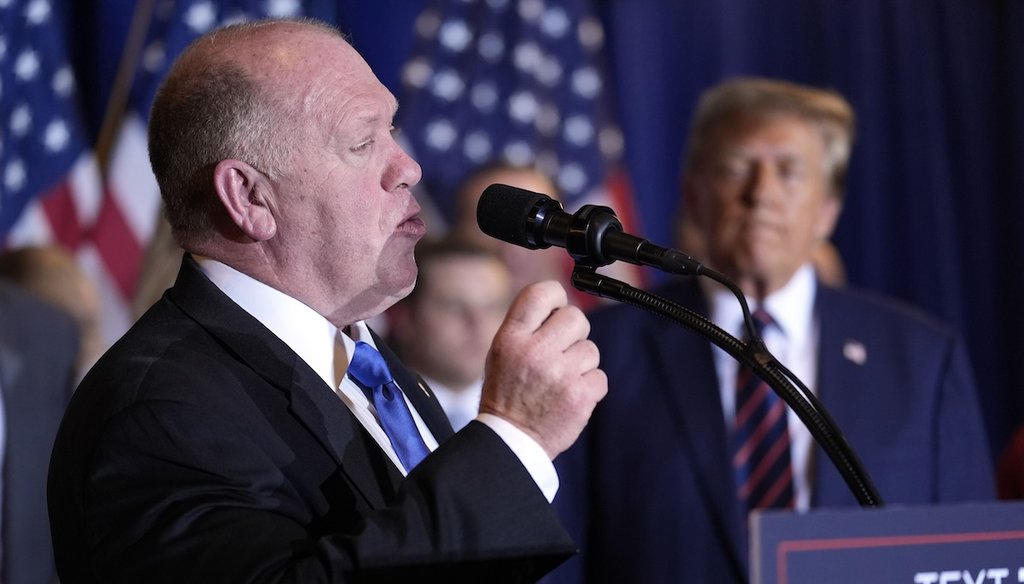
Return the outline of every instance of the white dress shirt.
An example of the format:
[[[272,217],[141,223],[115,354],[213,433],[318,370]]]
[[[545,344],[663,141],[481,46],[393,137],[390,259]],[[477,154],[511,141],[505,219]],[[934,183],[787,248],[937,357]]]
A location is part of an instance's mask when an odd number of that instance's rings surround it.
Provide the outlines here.
[[[478,379],[469,386],[459,391],[423,374],[423,379],[430,386],[445,412],[453,428],[457,431],[466,425],[477,416],[482,392],[483,379]]]
[[[814,305],[817,283],[813,267],[808,263],[797,271],[786,286],[767,297],[762,306],[773,318],[777,326],[766,327],[763,337],[769,351],[817,396],[817,376],[819,325],[814,312]],[[799,512],[810,508],[813,463],[812,458],[813,437],[798,416],[787,406],[788,430],[790,435],[796,507]],[[709,300],[710,320],[730,334],[740,339],[746,336],[741,308],[733,293],[712,281],[704,279],[705,291]],[[731,431],[735,420],[736,380],[739,363],[719,347],[713,345],[713,351],[726,427]],[[747,301],[752,312],[757,307],[749,297]]]
[[[347,335],[307,305],[216,260],[195,256],[200,268],[216,287],[284,342],[330,386],[396,466],[404,475],[405,471],[379,421],[372,403],[357,384],[346,375],[338,375],[335,371],[347,371],[356,341],[360,340],[376,347],[365,323],[361,321],[351,325]],[[529,436],[507,421],[495,415],[481,414],[476,418],[494,430],[525,466],[550,503],[558,489],[558,477],[553,465],[543,448]],[[427,446],[432,452],[439,444],[406,396],[407,405]]]

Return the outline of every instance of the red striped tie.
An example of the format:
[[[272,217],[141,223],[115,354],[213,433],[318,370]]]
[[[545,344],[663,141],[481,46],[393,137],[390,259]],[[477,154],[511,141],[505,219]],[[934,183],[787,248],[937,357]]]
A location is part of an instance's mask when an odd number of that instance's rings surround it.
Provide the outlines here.
[[[769,508],[792,508],[794,503],[793,473],[790,458],[790,445],[785,404],[766,383],[756,376],[748,366],[741,364],[737,374],[736,417],[735,421],[733,466],[738,490],[738,498],[748,512],[754,509]],[[774,324],[772,317],[759,308],[753,315],[759,336],[769,326]]]

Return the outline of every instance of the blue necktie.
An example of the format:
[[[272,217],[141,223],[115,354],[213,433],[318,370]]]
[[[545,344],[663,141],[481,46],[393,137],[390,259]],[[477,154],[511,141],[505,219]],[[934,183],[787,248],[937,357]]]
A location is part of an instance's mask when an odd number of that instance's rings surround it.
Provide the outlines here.
[[[741,364],[737,374],[735,445],[733,465],[739,491],[737,495],[748,511],[763,508],[792,508],[794,503],[794,492],[786,409],[786,405],[769,386],[754,374],[751,368]],[[775,322],[768,313],[759,309],[753,315],[758,335]]]
[[[401,392],[380,353],[370,345],[361,341],[357,341],[353,357],[348,370],[350,376],[372,391],[373,402],[382,426],[405,469],[410,472],[430,452],[420,434]]]

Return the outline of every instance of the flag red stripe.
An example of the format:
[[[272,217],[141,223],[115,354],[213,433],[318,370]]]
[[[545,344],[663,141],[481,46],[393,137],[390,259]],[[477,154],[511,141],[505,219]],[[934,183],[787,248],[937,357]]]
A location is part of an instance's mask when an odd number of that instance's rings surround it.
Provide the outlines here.
[[[628,175],[622,167],[617,166],[609,171],[605,181],[605,185],[608,191],[611,204],[624,228],[628,232],[635,232],[640,228],[637,224],[637,218],[634,199]]]
[[[141,267],[143,249],[124,217],[113,195],[107,190],[104,194],[104,200],[96,224],[93,241],[112,279],[116,284],[124,299],[129,302],[134,295]]]
[[[636,211],[636,202],[628,174],[623,167],[616,165],[608,172],[604,184],[608,194],[609,204],[615,211],[626,232],[636,234],[640,233],[641,229]],[[622,277],[634,286],[643,287],[646,279],[643,271],[639,267],[628,264],[623,264],[626,272]]]
[[[42,196],[40,200],[40,205],[50,227],[53,238],[63,247],[72,251],[76,250],[85,237],[84,230],[81,224],[74,201],[73,193],[67,180],[62,180],[51,190]]]

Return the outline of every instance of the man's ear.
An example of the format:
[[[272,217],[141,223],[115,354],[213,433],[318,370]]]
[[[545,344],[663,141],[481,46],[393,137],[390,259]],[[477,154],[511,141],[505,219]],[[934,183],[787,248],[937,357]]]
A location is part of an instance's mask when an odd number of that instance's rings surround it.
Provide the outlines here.
[[[276,221],[271,206],[274,193],[272,186],[264,174],[245,162],[233,159],[227,159],[219,162],[215,167],[213,175],[214,185],[217,195],[231,222],[245,235],[255,241],[266,241],[276,234]]]
[[[826,240],[830,238],[835,228],[842,209],[842,202],[839,196],[829,194],[823,203],[818,216],[815,228],[815,235],[821,240]]]
[[[690,254],[695,254],[702,238],[699,227],[702,223],[702,216],[703,210],[700,203],[697,199],[699,195],[692,179],[687,178],[682,181],[680,186],[681,200],[676,216],[676,244],[683,250]]]

